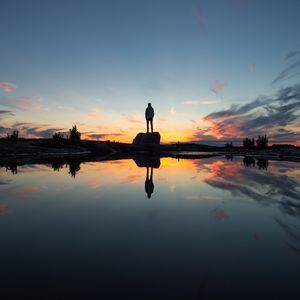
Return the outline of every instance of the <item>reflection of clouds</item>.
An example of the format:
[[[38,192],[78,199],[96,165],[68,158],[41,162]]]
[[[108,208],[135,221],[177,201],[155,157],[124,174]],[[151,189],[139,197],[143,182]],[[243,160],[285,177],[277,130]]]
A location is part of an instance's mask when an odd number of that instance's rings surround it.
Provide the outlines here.
[[[96,178],[88,178],[86,181],[87,186],[91,188],[92,189],[98,189],[101,185],[100,181],[99,183],[100,180]]]
[[[171,192],[175,192],[176,188],[176,184],[172,184],[169,188]]]
[[[5,214],[10,210],[8,205],[6,204],[0,204],[0,215],[4,215]]]
[[[135,174],[130,174],[124,178],[122,179],[121,183],[134,184],[138,184],[140,182],[139,179],[145,176],[140,173],[133,173]]]
[[[293,163],[286,162],[282,163],[272,162],[272,172],[263,171],[258,169],[259,166],[255,168],[248,168],[244,167],[239,163],[227,161],[221,163],[217,160],[215,163],[202,165],[202,169],[204,168],[207,173],[204,177],[204,181],[212,187],[230,191],[233,196],[237,196],[242,195],[264,204],[276,204],[287,214],[300,216],[300,207],[299,198],[300,192],[299,173],[294,171]],[[287,167],[282,168],[282,164]]]
[[[289,239],[289,240],[287,243],[290,249],[298,255],[300,255],[300,227],[293,224],[289,224],[283,221],[278,218],[275,218],[275,220],[280,226],[287,235]]]
[[[192,200],[205,201],[216,200],[220,200],[220,198],[215,196],[206,195],[202,194],[196,194],[192,195],[186,195],[184,198],[188,200]]]
[[[45,185],[41,186],[34,185],[30,185],[32,186],[28,186],[16,189],[13,192],[15,196],[19,199],[27,199],[32,195],[42,190],[45,190],[49,188]]]
[[[214,219],[218,221],[224,220],[229,218],[229,216],[225,211],[224,209],[218,207],[216,208],[215,209],[211,211],[211,213]]]

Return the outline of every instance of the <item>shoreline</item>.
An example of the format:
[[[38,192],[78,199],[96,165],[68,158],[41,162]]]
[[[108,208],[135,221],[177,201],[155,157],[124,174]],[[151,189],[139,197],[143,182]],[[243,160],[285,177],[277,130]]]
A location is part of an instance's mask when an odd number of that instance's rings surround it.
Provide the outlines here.
[[[137,146],[132,144],[112,142],[90,141],[83,140],[75,144],[68,143],[60,144],[56,144],[51,140],[34,139],[36,140],[22,140],[16,143],[0,142],[0,164],[4,163],[8,161],[18,161],[22,163],[46,162],[53,160],[68,159],[94,161],[129,159],[139,156],[168,157],[172,157],[178,159],[198,159],[219,156],[223,156],[228,159],[239,156],[239,157],[270,160],[300,162],[300,148],[281,148],[275,149],[271,147],[266,149],[246,149],[237,147],[229,148],[187,143],[178,144],[150,145]]]

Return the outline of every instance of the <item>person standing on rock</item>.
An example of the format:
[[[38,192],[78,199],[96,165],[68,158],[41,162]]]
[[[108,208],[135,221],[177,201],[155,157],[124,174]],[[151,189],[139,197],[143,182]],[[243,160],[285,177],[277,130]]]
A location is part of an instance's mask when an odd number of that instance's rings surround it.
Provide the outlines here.
[[[147,126],[147,133],[149,133],[149,122],[151,126],[151,131],[153,134],[153,124],[154,110],[152,106],[151,107],[151,103],[148,103],[148,106],[145,111],[145,115]]]

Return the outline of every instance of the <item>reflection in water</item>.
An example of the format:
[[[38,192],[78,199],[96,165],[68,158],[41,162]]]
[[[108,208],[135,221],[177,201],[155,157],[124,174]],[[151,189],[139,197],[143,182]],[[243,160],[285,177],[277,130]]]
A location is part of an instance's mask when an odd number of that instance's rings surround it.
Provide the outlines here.
[[[245,156],[243,160],[243,162],[244,166],[249,167],[255,167],[255,161],[253,157],[249,157]]]
[[[9,171],[14,175],[16,175],[18,172],[18,163],[14,161],[10,161],[5,163],[0,163],[0,168],[3,167],[5,167],[7,173]],[[19,164],[22,165],[24,164]]]
[[[153,168],[159,168],[160,166],[160,157],[152,156],[137,156],[133,158],[135,162],[138,167],[144,167],[147,169],[146,170],[145,191],[147,195],[148,198],[151,198],[151,196],[154,190],[153,175]]]
[[[287,235],[290,241],[288,242],[287,243],[291,250],[297,254],[298,255],[300,255],[300,225],[289,224],[283,221],[278,218],[275,218],[276,223],[277,222]]]
[[[268,168],[268,160],[264,159],[258,159],[256,163],[259,169],[262,170],[267,170]]]
[[[77,172],[81,171],[80,170],[80,167],[81,161],[77,159],[72,159],[68,158],[70,159],[53,159],[51,163],[51,167],[52,167],[54,171],[59,171],[65,167],[69,167],[69,172],[68,172],[74,179],[76,176]]]
[[[9,164],[0,170],[0,225],[2,267],[0,271],[1,295],[11,294],[6,299],[42,299],[46,290],[50,299],[86,299],[198,299],[244,299],[246,294],[249,299],[288,299],[298,291],[298,279],[300,275],[300,196],[300,165],[296,163],[237,158],[232,158],[180,159],[138,156],[133,159],[84,163],[79,160],[61,159],[48,161],[46,165],[29,165]],[[279,276],[274,270],[274,265],[284,276]],[[143,199],[144,189],[150,200]]]
[[[147,167],[146,177],[145,186],[145,191],[147,195],[148,198],[151,198],[151,196],[154,190],[153,177],[153,167],[149,167]],[[149,173],[149,168],[150,168],[150,176]]]
[[[300,193],[299,178],[300,173],[296,163],[280,162],[272,161],[273,172],[261,172],[269,167],[268,161],[260,159],[256,161],[257,168],[255,168],[255,160],[252,158],[244,158],[243,163],[247,168],[241,168],[239,164],[229,162],[219,161],[204,165],[209,175],[204,178],[206,183],[215,188],[229,191],[234,196],[245,196],[254,200],[260,203],[273,205],[276,204],[286,213],[292,215],[300,217],[300,208],[299,197]],[[280,168],[281,165],[286,168]],[[292,173],[296,172],[297,176]]]

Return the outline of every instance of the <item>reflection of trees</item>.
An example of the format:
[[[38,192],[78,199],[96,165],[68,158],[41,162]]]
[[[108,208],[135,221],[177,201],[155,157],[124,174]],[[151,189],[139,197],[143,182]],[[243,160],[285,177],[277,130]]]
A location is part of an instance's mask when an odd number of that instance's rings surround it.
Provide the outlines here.
[[[11,171],[12,174],[15,175],[18,173],[18,168],[17,170],[18,166],[17,163],[12,162],[6,165],[6,171]]]
[[[73,160],[69,162],[69,175],[70,173],[73,178],[75,178],[76,177],[76,173],[80,170],[80,161],[74,160]]]
[[[268,166],[268,160],[264,159],[257,159],[256,162],[256,164],[259,170],[267,170]],[[250,157],[246,156],[245,158],[244,156],[243,162],[244,166],[249,167],[255,167],[255,159],[252,157]]]
[[[259,170],[267,170],[268,166],[268,160],[264,159],[259,159],[256,161],[257,167],[258,165]]]
[[[255,167],[255,160],[251,157],[244,157],[243,162],[244,166],[249,167]]]
[[[205,179],[206,183],[216,188],[229,191],[235,196],[242,195],[264,204],[276,204],[284,213],[300,217],[300,198],[299,200],[300,183],[299,179],[289,170],[293,170],[292,164],[287,162],[282,163],[273,161],[275,167],[277,165],[278,174],[275,168],[273,173],[261,172],[256,168],[240,168],[240,165],[227,161],[222,162],[218,161],[206,167],[213,176],[209,176]],[[265,160],[258,163],[262,168],[267,168],[268,164]],[[253,162],[247,161],[247,164],[244,162],[245,165],[249,164],[253,166]]]
[[[51,164],[52,169],[55,171],[60,171],[60,169],[62,169],[64,167],[65,163],[63,163],[60,161],[53,161]]]
[[[16,175],[18,172],[18,166],[20,165],[24,165],[23,163],[19,163],[15,161],[10,161],[8,162],[4,162],[0,163],[0,168],[3,167],[5,168],[6,172],[10,172],[9,171],[14,175]]]
[[[51,167],[52,167],[54,171],[60,171],[64,166],[69,167],[69,171],[68,173],[74,178],[75,178],[77,173],[80,169],[80,166],[81,162],[79,159],[69,158],[60,158],[58,159],[53,159],[51,162]]]

